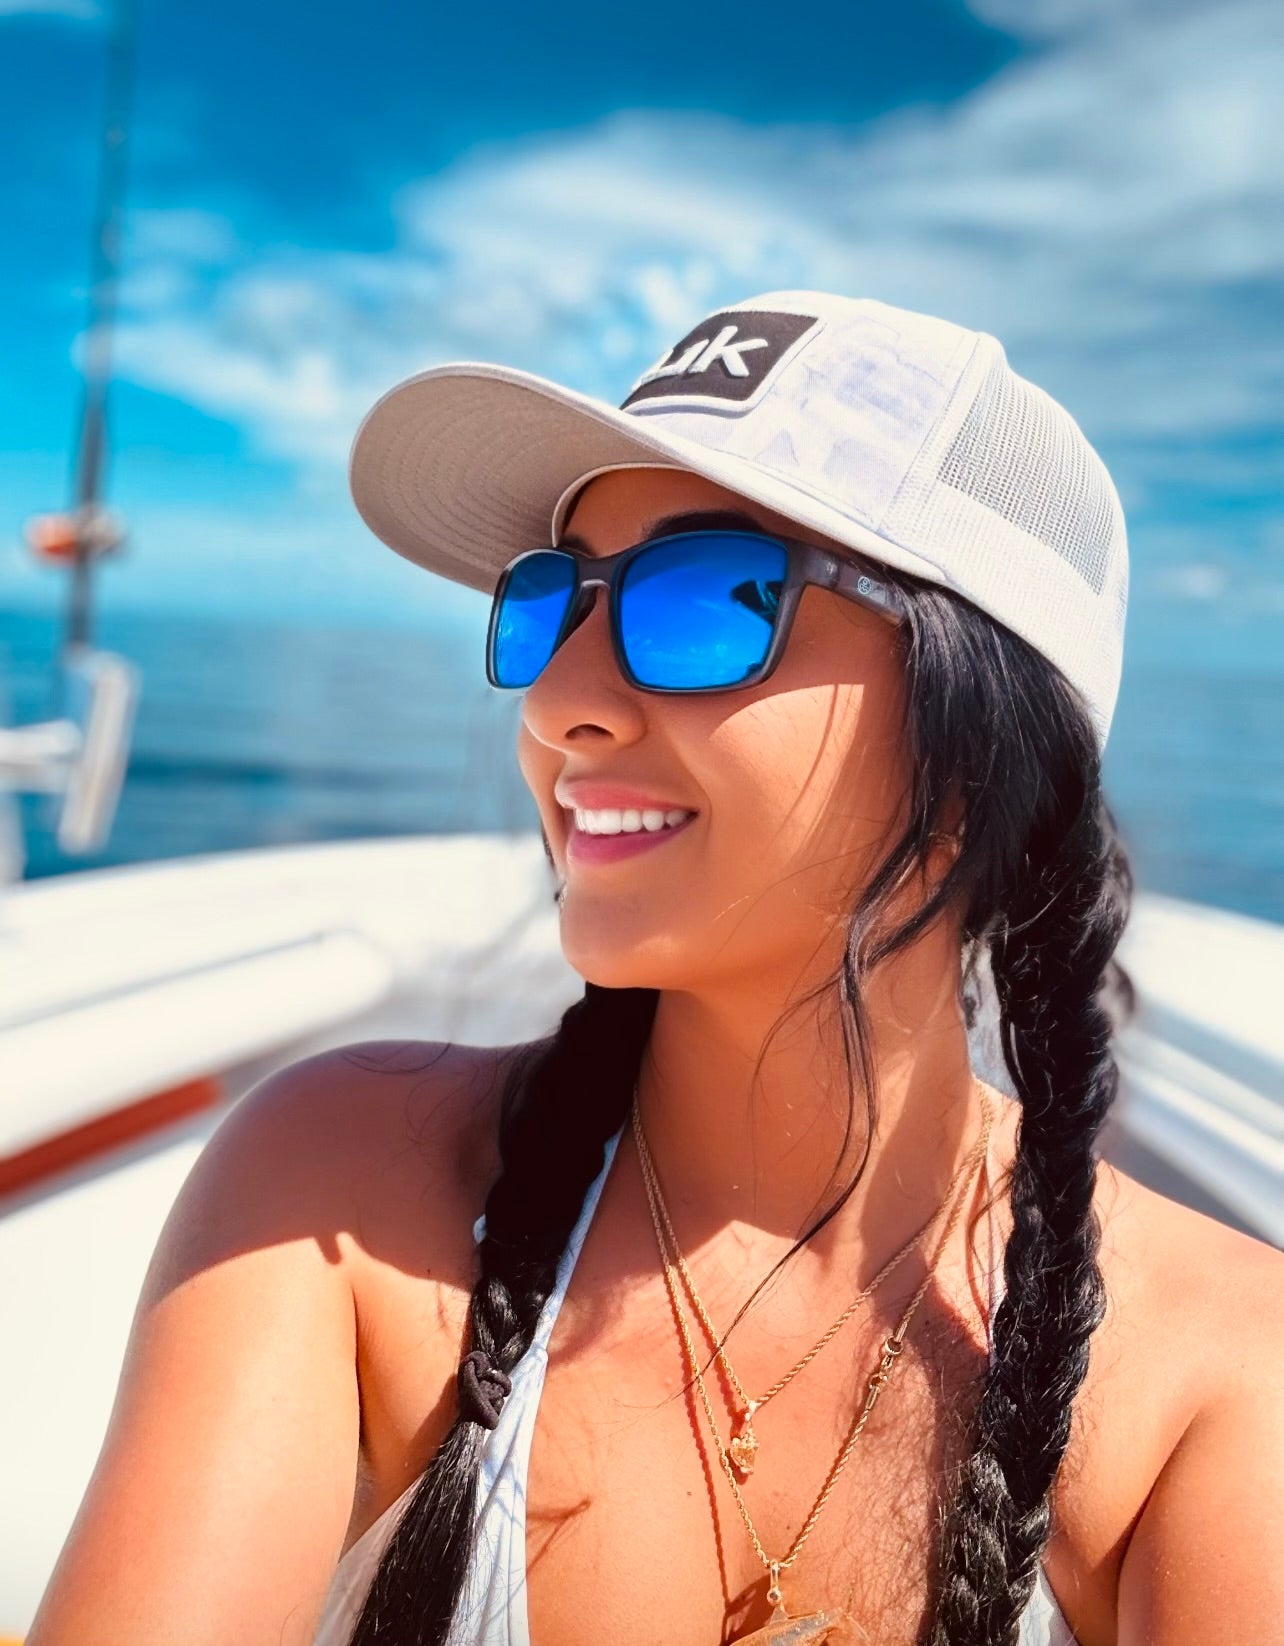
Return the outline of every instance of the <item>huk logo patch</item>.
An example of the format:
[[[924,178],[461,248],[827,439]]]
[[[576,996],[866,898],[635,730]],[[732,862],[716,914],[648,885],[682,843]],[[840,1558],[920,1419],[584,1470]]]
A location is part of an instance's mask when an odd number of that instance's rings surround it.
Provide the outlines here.
[[[716,313],[700,323],[637,380],[619,409],[627,409],[641,402],[671,401],[697,409],[741,411],[756,401],[779,369],[821,324],[818,317],[787,312],[732,310]]]

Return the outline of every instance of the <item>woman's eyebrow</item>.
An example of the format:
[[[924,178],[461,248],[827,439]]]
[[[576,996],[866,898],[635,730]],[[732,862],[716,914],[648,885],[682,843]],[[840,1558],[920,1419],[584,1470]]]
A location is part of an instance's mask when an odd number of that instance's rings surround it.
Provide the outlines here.
[[[759,534],[766,530],[759,521],[745,512],[731,509],[687,511],[663,516],[649,523],[644,535],[639,541],[643,542],[678,532],[705,529],[749,530]],[[560,544],[589,553],[595,552],[577,533],[564,533]]]

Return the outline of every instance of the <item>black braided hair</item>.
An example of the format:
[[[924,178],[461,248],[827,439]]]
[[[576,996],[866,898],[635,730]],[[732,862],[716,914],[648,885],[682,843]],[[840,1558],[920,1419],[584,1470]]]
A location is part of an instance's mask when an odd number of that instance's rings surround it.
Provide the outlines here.
[[[1050,723],[1035,715],[1027,729],[1025,762],[1038,777],[1037,801],[1001,913],[989,920],[989,959],[998,999],[1004,1056],[1022,1105],[1009,1188],[1014,1222],[1004,1253],[1005,1294],[992,1323],[994,1357],[977,1410],[973,1450],[962,1466],[942,1528],[942,1583],[929,1646],[967,1642],[1016,1646],[1020,1616],[1037,1581],[1041,1553],[1052,1531],[1051,1490],[1068,1444],[1074,1400],[1088,1370],[1090,1338],[1104,1317],[1107,1296],[1097,1262],[1101,1230],[1094,1208],[1099,1134],[1116,1095],[1119,1077],[1112,1050],[1115,1016],[1127,1015],[1134,1003],[1131,984],[1113,957],[1128,916],[1132,891],[1131,868],[1101,790],[1096,747],[1087,721],[1062,687]],[[992,897],[985,893],[975,914],[985,916]]]
[[[501,1171],[485,1202],[486,1230],[479,1249],[481,1273],[470,1298],[470,1343],[501,1373],[509,1375],[531,1343],[540,1312],[555,1283],[557,1266],[582,1207],[586,1190],[604,1166],[606,1144],[624,1122],[630,1108],[634,1076],[650,1032],[658,998],[657,991],[604,989],[587,983],[584,996],[565,1012],[555,1033],[516,1054],[505,1077],[499,1134]],[[460,1414],[443,1439],[402,1514],[374,1577],[352,1635],[351,1646],[442,1646],[466,1576],[479,1467],[487,1427]]]
[[[907,597],[905,745],[910,751],[906,823],[854,905],[840,971],[783,1015],[831,991],[840,1004],[851,1087],[863,1090],[872,1136],[877,1086],[863,986],[872,970],[954,906],[963,908],[964,955],[988,951],[999,1002],[1003,1052],[1022,1107],[1011,1185],[1014,1225],[1004,1254],[1006,1294],[993,1323],[994,1352],[979,1394],[966,1455],[947,1484],[938,1514],[933,1605],[919,1637],[929,1646],[1013,1646],[1051,1526],[1050,1492],[1067,1445],[1073,1402],[1087,1369],[1089,1341],[1104,1312],[1104,1290],[1096,1259],[1100,1230],[1093,1207],[1097,1136],[1116,1091],[1108,994],[1130,1006],[1129,982],[1112,958],[1129,909],[1131,874],[1101,790],[1099,753],[1086,705],[1057,669],[1024,641],[951,591],[878,567]],[[469,1312],[473,1346],[507,1374],[524,1354],[588,1188],[603,1164],[605,1143],[625,1120],[659,996],[651,989],[611,990],[589,984],[552,1035],[523,1049],[506,1074],[500,1133],[501,1173],[486,1202],[487,1232]],[[483,1428],[458,1419],[434,1456],[383,1555],[352,1637],[352,1646],[444,1646],[467,1571]],[[893,925],[889,913],[904,883],[947,827],[959,845],[949,869],[913,914]],[[843,1192],[772,1270],[772,1275],[836,1213],[863,1174],[864,1161]]]

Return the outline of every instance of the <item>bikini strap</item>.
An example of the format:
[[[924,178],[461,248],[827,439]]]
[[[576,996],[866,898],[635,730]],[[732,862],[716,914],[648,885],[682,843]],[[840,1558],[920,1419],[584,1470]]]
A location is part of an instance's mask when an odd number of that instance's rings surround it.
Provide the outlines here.
[[[580,1213],[559,1260],[554,1286],[544,1304],[532,1338],[531,1348],[546,1347],[561,1302],[569,1286],[571,1274],[577,1261],[625,1128],[621,1127],[605,1144],[603,1165],[586,1192]],[[479,1246],[485,1235],[486,1220],[484,1211],[475,1221],[473,1228],[474,1242]]]
[[[559,1260],[554,1288],[544,1305],[532,1341],[532,1347],[546,1349],[558,1311],[568,1289],[572,1272],[578,1259],[616,1153],[624,1127],[606,1142],[602,1167],[586,1192],[581,1211]]]

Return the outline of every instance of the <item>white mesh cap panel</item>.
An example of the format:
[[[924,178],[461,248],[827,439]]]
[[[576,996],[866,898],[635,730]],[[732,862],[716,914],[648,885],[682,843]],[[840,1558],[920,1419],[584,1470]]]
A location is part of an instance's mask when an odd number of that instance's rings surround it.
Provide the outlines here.
[[[1083,693],[1104,744],[1118,694],[1127,590],[1126,532],[1121,504],[1104,465],[1069,414],[1046,393],[1011,370],[999,342],[982,333],[984,343],[961,382],[952,414],[926,442],[879,527],[881,533],[939,563],[947,583],[1005,623],[1057,664]]]
[[[1066,412],[1043,392],[996,359],[941,465],[939,479],[972,497],[1063,556],[1082,574],[1096,593],[1101,593],[1113,550],[1118,511],[1106,473]]]

